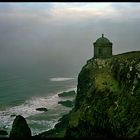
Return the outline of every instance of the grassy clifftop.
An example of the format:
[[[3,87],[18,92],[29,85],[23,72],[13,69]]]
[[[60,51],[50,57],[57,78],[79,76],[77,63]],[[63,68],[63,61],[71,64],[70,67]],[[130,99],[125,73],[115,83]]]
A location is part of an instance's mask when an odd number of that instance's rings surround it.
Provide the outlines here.
[[[129,137],[135,137],[140,136],[140,76],[140,50],[135,52],[130,52],[118,55],[113,56],[107,59],[95,59],[93,58],[87,61],[87,63],[82,69],[78,77],[77,95],[76,97],[75,106],[70,115],[69,123],[67,129],[66,133],[66,137]]]

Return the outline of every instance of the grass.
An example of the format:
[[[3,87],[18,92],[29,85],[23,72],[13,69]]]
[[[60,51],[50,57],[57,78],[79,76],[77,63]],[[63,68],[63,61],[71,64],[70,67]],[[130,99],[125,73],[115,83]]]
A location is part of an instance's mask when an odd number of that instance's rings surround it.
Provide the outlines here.
[[[76,127],[78,125],[78,121],[80,116],[80,110],[75,111],[77,112],[72,112],[71,114],[72,118],[71,116],[70,119],[69,123],[70,127]]]
[[[110,70],[101,69],[103,70],[99,70],[97,76],[96,74],[95,82],[95,86],[98,90],[103,91],[106,89],[108,89],[112,92],[117,92],[119,90],[119,86],[118,82],[114,79],[112,75],[109,71]]]

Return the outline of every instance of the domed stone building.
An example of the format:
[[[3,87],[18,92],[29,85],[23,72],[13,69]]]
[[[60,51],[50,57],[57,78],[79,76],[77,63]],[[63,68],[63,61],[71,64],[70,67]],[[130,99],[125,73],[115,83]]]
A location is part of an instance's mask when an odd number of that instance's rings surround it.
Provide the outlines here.
[[[112,56],[112,47],[113,43],[109,41],[110,40],[105,37],[104,38],[104,34],[101,35],[103,36],[99,38],[96,40],[97,41],[93,43],[94,49],[94,58],[107,58]]]

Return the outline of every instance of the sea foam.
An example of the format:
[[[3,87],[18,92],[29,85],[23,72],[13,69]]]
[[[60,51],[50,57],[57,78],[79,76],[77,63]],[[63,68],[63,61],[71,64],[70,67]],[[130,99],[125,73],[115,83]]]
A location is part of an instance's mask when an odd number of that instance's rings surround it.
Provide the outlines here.
[[[1,129],[5,129],[9,132],[12,126],[13,121],[15,118],[16,117],[11,117],[11,115],[21,115],[26,118],[27,118],[27,122],[31,125],[34,120],[34,123],[39,124],[37,125],[45,124],[47,125],[47,129],[44,125],[44,129],[43,127],[42,130],[34,127],[35,128],[31,128],[32,133],[33,135],[37,134],[46,130],[52,129],[57,122],[61,114],[65,114],[66,111],[67,113],[70,109],[59,104],[57,103],[60,101],[65,100],[65,98],[63,98],[63,99],[58,96],[58,94],[63,92],[65,91],[58,91],[60,92],[50,94],[45,97],[33,97],[25,101],[23,104],[9,108],[6,108],[6,110],[0,111],[0,127]],[[50,116],[50,119],[36,120],[28,119],[31,115],[32,116],[43,113],[41,111],[37,111],[36,108],[41,108],[39,107],[44,107],[48,109],[49,110],[45,113],[49,113],[45,116]],[[64,90],[66,91],[75,90],[76,92],[76,88],[71,88],[67,90]],[[73,98],[67,98],[70,100]]]
[[[56,82],[65,81],[76,79],[74,78],[61,77],[57,77],[55,78],[50,78],[50,81]]]

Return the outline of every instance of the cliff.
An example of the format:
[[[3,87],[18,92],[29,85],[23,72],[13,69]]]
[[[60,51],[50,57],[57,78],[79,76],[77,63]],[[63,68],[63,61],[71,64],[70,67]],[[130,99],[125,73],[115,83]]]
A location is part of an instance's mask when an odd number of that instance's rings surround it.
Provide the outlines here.
[[[78,77],[77,94],[75,104],[75,106],[71,112],[66,132],[65,137],[124,137],[129,138],[136,137],[140,136],[140,50],[135,52],[131,52],[113,56],[111,58],[103,59],[97,59],[93,58],[87,61],[87,63],[82,69]]]

